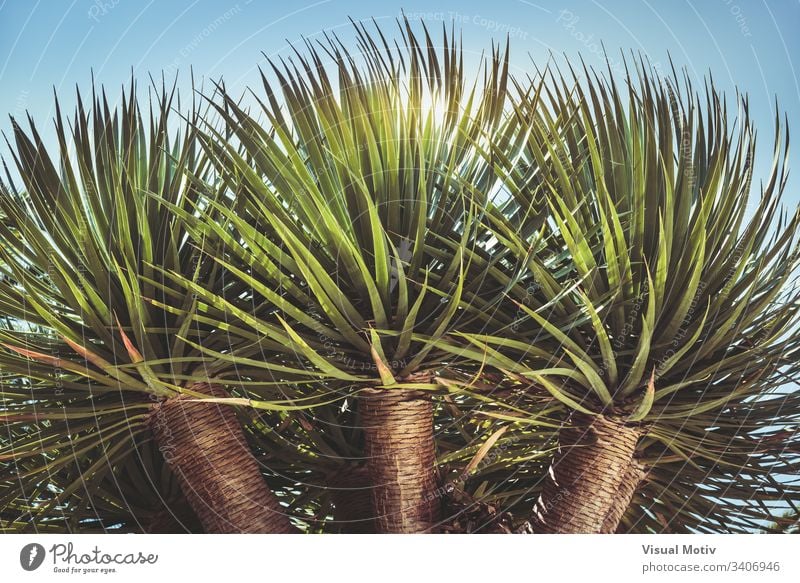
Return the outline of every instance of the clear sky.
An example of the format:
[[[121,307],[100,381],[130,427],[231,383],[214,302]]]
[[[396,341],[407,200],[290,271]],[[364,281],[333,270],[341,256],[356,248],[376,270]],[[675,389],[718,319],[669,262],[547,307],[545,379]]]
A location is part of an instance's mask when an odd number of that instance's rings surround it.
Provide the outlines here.
[[[74,86],[89,90],[92,69],[97,82],[105,85],[114,99],[132,72],[143,83],[149,74],[178,73],[181,84],[187,84],[190,66],[198,77],[213,78],[224,76],[229,89],[257,83],[257,67],[265,62],[262,52],[271,56],[289,53],[288,43],[320,35],[322,31],[337,31],[347,39],[350,34],[349,16],[356,20],[372,18],[391,29],[402,8],[410,18],[423,18],[431,24],[454,21],[462,31],[465,50],[476,56],[495,40],[511,39],[513,69],[520,74],[531,69],[531,61],[544,63],[550,51],[574,57],[580,52],[590,64],[602,65],[601,40],[614,60],[622,49],[644,52],[652,62],[666,68],[668,52],[677,66],[687,68],[696,81],[710,70],[719,86],[729,91],[735,86],[750,94],[752,111],[759,129],[762,154],[769,155],[775,98],[789,117],[794,135],[800,127],[800,0],[578,0],[562,1],[492,0],[373,2],[342,0],[261,1],[257,0],[171,0],[0,0],[0,113],[18,116],[28,111],[42,127],[53,116],[52,88],[67,105],[74,103]],[[794,169],[788,196],[798,202],[800,159],[796,149],[790,158]],[[7,131],[10,125],[5,114],[0,119],[0,129]],[[765,172],[764,157],[756,167]]]

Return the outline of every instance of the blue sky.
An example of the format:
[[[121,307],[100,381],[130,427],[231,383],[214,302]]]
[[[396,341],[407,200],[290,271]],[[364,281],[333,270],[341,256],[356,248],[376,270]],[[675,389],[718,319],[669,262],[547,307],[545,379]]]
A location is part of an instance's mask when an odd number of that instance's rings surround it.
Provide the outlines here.
[[[590,64],[601,65],[601,40],[614,59],[621,49],[644,52],[654,64],[667,68],[667,53],[698,82],[710,70],[719,86],[731,92],[735,86],[750,94],[751,106],[760,135],[761,149],[757,170],[764,171],[770,148],[775,98],[789,117],[791,130],[800,129],[800,39],[800,0],[675,0],[667,2],[652,0],[579,0],[551,2],[546,0],[441,1],[359,2],[348,0],[303,0],[299,2],[244,0],[177,0],[157,3],[153,0],[0,0],[0,113],[20,116],[27,111],[44,127],[53,115],[53,89],[68,105],[74,102],[74,86],[89,90],[92,70],[96,81],[105,85],[114,99],[132,73],[143,82],[166,71],[172,76],[177,70],[181,85],[187,85],[190,66],[198,77],[213,78],[224,76],[229,89],[257,83],[257,67],[265,62],[262,52],[271,56],[289,53],[288,43],[315,37],[323,31],[336,31],[346,38],[351,34],[348,19],[373,18],[390,29],[402,9],[412,18],[422,18],[438,27],[452,21],[462,30],[465,50],[476,58],[494,40],[511,39],[513,69],[520,74],[531,69],[531,61],[544,63],[550,51],[573,57],[581,53]],[[787,196],[793,201],[800,200],[796,186],[800,180],[794,175]],[[795,152],[790,159],[796,175],[800,156]],[[0,117],[0,129],[8,131],[8,117]]]

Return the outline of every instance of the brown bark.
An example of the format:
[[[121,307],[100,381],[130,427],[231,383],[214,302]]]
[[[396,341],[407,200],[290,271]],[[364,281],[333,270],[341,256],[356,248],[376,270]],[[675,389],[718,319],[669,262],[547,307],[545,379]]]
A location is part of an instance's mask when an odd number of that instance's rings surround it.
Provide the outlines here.
[[[646,475],[646,469],[635,459],[633,459],[624,474],[618,491],[611,508],[605,518],[600,533],[613,533],[617,532],[622,518],[627,510],[638,487],[644,479]]]
[[[151,413],[151,424],[156,442],[165,459],[175,474],[188,501],[207,533],[288,533],[294,531],[284,510],[267,486],[260,471],[258,463],[245,440],[245,436],[233,409],[227,405],[188,401],[193,397],[182,395],[156,404]],[[190,387],[193,391],[223,398],[231,396],[221,386],[207,383],[198,383]]]
[[[334,520],[339,532],[349,534],[368,534],[376,532],[371,497],[371,486],[366,466],[346,466],[329,478],[327,485],[330,489],[334,505]]]
[[[537,533],[597,533],[614,531],[638,483],[634,457],[635,449],[641,433],[638,427],[626,426],[621,419],[575,413],[571,416],[570,425],[559,432],[559,450],[548,472],[542,493],[534,509],[533,525]],[[631,471],[630,480],[626,482],[626,472]],[[627,496],[627,502],[620,501]]]
[[[360,396],[359,406],[365,435],[365,451],[369,476],[372,487],[371,496],[376,530],[380,533],[411,533],[430,532],[439,522],[442,493],[437,487],[438,480],[435,468],[435,450],[433,432],[433,407],[428,395],[414,391],[373,390]]]

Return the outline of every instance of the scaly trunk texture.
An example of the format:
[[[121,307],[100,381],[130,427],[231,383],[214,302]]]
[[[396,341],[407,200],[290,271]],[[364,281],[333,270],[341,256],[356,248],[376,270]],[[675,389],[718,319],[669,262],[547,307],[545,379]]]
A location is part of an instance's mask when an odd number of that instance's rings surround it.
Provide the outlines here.
[[[642,482],[646,476],[646,469],[635,459],[633,459],[625,472],[616,497],[612,506],[604,521],[600,532],[605,534],[618,532],[621,521],[638,487]]]
[[[542,493],[534,509],[533,528],[536,533],[591,533],[614,532],[640,480],[639,468],[634,459],[635,448],[642,432],[638,427],[626,426],[622,419],[573,413],[569,426],[559,432],[559,451],[549,470]]]
[[[433,408],[429,396],[415,391],[372,390],[361,394],[359,405],[364,431],[368,473],[372,487],[371,496],[376,531],[380,533],[413,533],[430,532],[439,522],[442,492],[437,489],[438,481],[435,468],[435,452],[433,430]]]
[[[371,486],[367,469],[363,466],[346,466],[330,478],[327,484],[331,489],[334,506],[334,520],[338,527],[339,532],[349,534],[370,534],[376,532],[371,496]]]
[[[283,508],[265,483],[257,461],[250,450],[241,427],[233,409],[226,405],[188,401],[191,397],[183,395],[156,404],[151,414],[151,425],[157,445],[175,474],[188,501],[207,533],[289,533],[294,531]],[[231,396],[221,386],[207,383],[196,383],[189,388],[193,391],[221,398]]]

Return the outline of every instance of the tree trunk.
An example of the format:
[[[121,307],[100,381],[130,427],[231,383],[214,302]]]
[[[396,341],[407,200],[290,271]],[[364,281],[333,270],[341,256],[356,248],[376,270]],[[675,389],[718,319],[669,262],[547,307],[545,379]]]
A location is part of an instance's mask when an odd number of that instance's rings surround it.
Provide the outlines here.
[[[365,435],[365,452],[367,459],[367,469],[372,487],[371,496],[376,530],[380,533],[413,533],[430,532],[439,522],[442,491],[436,487],[438,482],[435,467],[435,450],[433,432],[433,408],[429,397],[423,393],[412,391],[373,390],[363,394],[358,401]]]
[[[366,467],[349,465],[343,468],[329,479],[327,484],[330,489],[334,505],[334,520],[340,533],[353,534],[370,534],[376,532],[371,496],[371,485]]]
[[[246,442],[244,434],[234,411],[230,406],[212,403],[189,402],[190,396],[182,395],[156,404],[151,414],[151,425],[157,445],[176,476],[183,492],[207,533],[288,533],[294,531],[283,508],[265,483],[257,461]],[[221,386],[207,383],[197,383],[190,387],[193,391],[222,398],[231,396]]]
[[[637,427],[626,426],[622,419],[572,413],[570,425],[559,432],[559,450],[548,472],[542,493],[534,509],[533,526],[537,533],[591,533],[614,532],[643,474],[634,457],[635,449],[642,431]]]
[[[628,508],[637,489],[646,476],[646,469],[635,459],[633,459],[624,474],[621,484],[611,509],[607,515],[601,528],[601,533],[616,533],[627,508]]]

